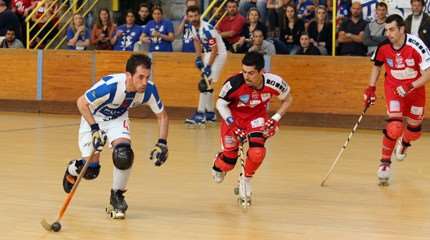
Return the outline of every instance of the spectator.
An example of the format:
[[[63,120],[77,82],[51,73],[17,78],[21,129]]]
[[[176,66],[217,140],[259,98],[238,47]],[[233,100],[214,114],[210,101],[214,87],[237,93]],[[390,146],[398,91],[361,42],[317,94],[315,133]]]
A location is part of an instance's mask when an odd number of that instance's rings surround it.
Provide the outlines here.
[[[13,29],[18,36],[20,35],[20,25],[18,17],[11,11],[7,9],[7,6],[4,0],[0,0],[0,36],[5,36],[8,29]]]
[[[177,36],[181,36],[182,34],[182,52],[195,52],[194,44],[193,40],[192,27],[191,23],[187,20],[187,15],[185,14],[177,28],[175,34]],[[198,6],[198,4],[196,0],[186,0],[185,4],[187,9],[191,6]]]
[[[276,54],[276,51],[274,45],[270,42],[266,40],[265,40],[264,36],[263,31],[259,29],[255,29],[252,33],[253,36],[251,46],[248,51],[251,52],[251,51],[255,51],[267,56],[271,56]]]
[[[57,34],[59,30],[58,27],[58,20],[59,20],[57,16],[60,10],[58,3],[53,3],[53,0],[47,0],[45,3],[39,2],[36,7],[36,13],[32,16],[32,20],[33,24],[36,24],[32,31],[30,33],[30,40],[36,38],[30,44],[31,47],[35,47],[39,44],[39,48],[44,48],[46,44],[48,44]],[[46,23],[49,19],[50,21]]]
[[[424,0],[411,0],[411,4],[412,12],[405,20],[405,28],[406,32],[416,36],[420,38],[424,42],[427,47],[430,47],[430,18],[428,14],[423,12],[425,4]]]
[[[254,8],[256,7],[258,10],[260,14],[260,21],[265,24],[266,22],[267,2],[269,0],[240,0],[239,3],[239,11],[242,16],[247,16],[249,9]]]
[[[364,38],[363,42],[367,47],[368,48],[367,55],[371,55],[376,49],[379,44],[380,43],[386,39],[385,34],[385,23],[387,12],[388,7],[386,3],[382,2],[378,2],[376,6],[376,19],[369,23],[367,25],[364,32]]]
[[[297,8],[297,17],[307,22],[311,20],[315,17],[315,6],[313,1],[311,0],[300,0],[298,5]]]
[[[304,21],[298,18],[297,15],[295,6],[289,3],[286,7],[285,12],[286,12],[283,25],[284,26],[281,30],[281,32],[278,40],[275,41],[276,52],[282,54],[287,54],[294,55],[299,48],[299,40],[301,33],[305,31]]]
[[[232,48],[234,52],[239,53],[243,53],[247,52],[252,43],[251,41],[252,39],[254,29],[255,30],[261,30],[265,40],[267,37],[267,30],[266,26],[259,21],[260,19],[260,15],[257,9],[258,8],[251,8],[248,13],[247,19],[247,23],[243,27],[239,41],[234,44],[233,44]]]
[[[106,8],[101,8],[98,13],[97,19],[92,29],[91,36],[91,44],[93,44],[97,50],[112,50],[114,42],[113,41],[113,35],[116,30],[117,26],[113,23],[110,15],[110,11]]]
[[[301,34],[300,39],[300,48],[297,53],[297,55],[321,55],[321,54],[318,48],[314,46],[310,40],[309,34],[305,32]]]
[[[150,9],[148,5],[144,3],[143,3],[139,5],[138,17],[135,23],[143,28],[145,28],[145,27],[149,21],[153,20],[152,17]]]
[[[2,42],[1,40],[0,47],[1,48],[24,48],[24,47],[21,41],[15,37],[15,30],[12,28],[8,28],[5,37]]]
[[[228,0],[227,5],[227,14],[221,21],[218,26],[218,30],[226,45],[227,49],[232,50],[232,45],[237,42],[238,42],[240,38],[240,34],[242,29],[245,24],[245,18],[238,13],[238,8],[236,0]]]
[[[277,31],[281,27],[282,23],[281,23],[284,16],[284,12],[285,12],[283,4],[283,0],[267,0],[267,6],[266,4],[267,9],[268,21],[269,31],[273,33]]]
[[[351,18],[347,19],[343,21],[340,27],[338,36],[339,50],[339,55],[365,56],[367,51],[366,47],[363,43],[364,30],[367,23],[362,19],[361,14],[361,6],[360,2],[353,2],[351,6]]]
[[[71,26],[67,29],[66,37],[67,37],[67,49],[81,50],[85,50],[90,44],[90,31],[85,27],[84,18],[79,14],[74,14]]]
[[[330,54],[331,56],[332,50],[332,24],[328,21],[327,16],[327,10],[325,6],[318,6],[316,9],[316,15],[315,20],[310,23],[308,28],[308,32],[310,39],[311,43],[320,50],[321,54],[325,55]]]
[[[149,22],[146,26],[140,39],[140,42],[143,43],[149,44],[149,51],[152,52],[156,51],[161,52],[169,52],[173,51],[172,41],[173,42],[175,38],[173,24],[170,20],[163,19],[163,10],[159,7],[154,7],[152,13],[153,20]]]
[[[113,50],[126,51],[133,51],[134,46],[136,42],[138,42],[140,37],[142,33],[142,28],[139,26],[135,24],[135,15],[133,11],[129,9],[126,13],[126,17],[125,21],[126,23],[118,27],[112,38],[113,46]]]
[[[34,0],[12,0],[11,5],[11,10],[18,16],[21,27],[20,31],[22,36],[20,38],[26,41],[25,36],[26,28],[26,24],[25,19],[31,11],[33,9],[34,9],[37,4],[38,3]]]

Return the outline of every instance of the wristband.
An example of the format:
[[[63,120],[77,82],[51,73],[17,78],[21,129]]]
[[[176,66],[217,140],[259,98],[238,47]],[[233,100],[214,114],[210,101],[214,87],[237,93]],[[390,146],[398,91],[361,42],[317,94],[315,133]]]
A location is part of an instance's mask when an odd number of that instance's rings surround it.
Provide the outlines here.
[[[162,138],[158,139],[158,143],[162,144],[167,145],[167,140],[165,139],[160,139]]]
[[[96,123],[90,125],[91,131],[99,131],[100,129],[98,124]]]
[[[274,120],[279,122],[282,117],[279,113],[275,113],[271,118]]]
[[[226,118],[226,121],[228,125],[230,125],[234,123],[234,120],[232,116],[230,116]]]

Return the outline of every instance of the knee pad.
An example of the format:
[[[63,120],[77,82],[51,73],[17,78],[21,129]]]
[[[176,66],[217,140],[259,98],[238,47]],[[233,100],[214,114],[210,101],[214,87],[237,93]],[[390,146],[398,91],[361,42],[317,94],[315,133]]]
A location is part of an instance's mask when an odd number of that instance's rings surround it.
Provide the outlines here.
[[[402,120],[398,119],[389,119],[383,132],[388,139],[393,140],[393,141],[402,136],[403,130],[403,124]]]
[[[408,124],[406,129],[404,133],[404,140],[410,141],[414,141],[420,138],[421,134],[421,125],[415,126],[410,125]]]
[[[247,154],[248,158],[247,160],[255,164],[262,164],[260,163],[264,160],[266,151],[265,147],[250,147]]]
[[[129,143],[120,143],[116,145],[115,146],[112,155],[114,166],[121,170],[125,170],[131,168],[134,158],[134,154],[132,149]]]
[[[215,164],[214,162],[215,167],[224,172],[225,172],[229,171],[233,169],[237,161],[238,156],[237,152],[237,148],[235,151],[225,151],[221,153],[218,154],[215,160]]]
[[[101,166],[100,166],[99,162],[94,162],[96,163],[90,163],[83,177],[84,178],[88,180],[91,180],[97,178],[99,174]]]

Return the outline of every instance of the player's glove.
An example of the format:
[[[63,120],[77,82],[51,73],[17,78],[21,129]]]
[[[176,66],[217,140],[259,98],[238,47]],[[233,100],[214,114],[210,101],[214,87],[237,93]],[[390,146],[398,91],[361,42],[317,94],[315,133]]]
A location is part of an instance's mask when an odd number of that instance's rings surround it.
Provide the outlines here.
[[[209,78],[212,72],[211,67],[211,65],[206,65],[203,70],[203,75],[207,78]]]
[[[153,148],[150,153],[150,160],[152,160],[153,161],[155,166],[161,166],[167,160],[168,156],[168,152],[167,141],[164,139],[159,139],[158,142]]]
[[[408,84],[398,86],[395,90],[395,94],[396,94],[401,97],[404,97],[414,88],[412,84],[410,83]]]
[[[200,70],[202,70],[204,68],[204,64],[201,57],[196,57],[195,62],[196,67]]]
[[[244,142],[246,140],[247,134],[245,130],[241,128],[238,127],[235,123],[233,117],[231,117],[231,116],[227,118],[226,121],[230,129],[238,138],[240,142]]]
[[[366,89],[365,89],[363,97],[364,97],[364,103],[366,106],[369,105],[374,105],[376,101],[376,87],[374,86],[370,86]]]
[[[104,131],[102,130],[100,130],[99,126],[97,123],[90,125],[91,129],[92,141],[93,147],[96,152],[100,152],[102,151],[104,146],[106,143],[107,137]]]
[[[267,137],[271,137],[275,135],[275,134],[279,128],[279,121],[276,120],[272,118],[266,120],[265,125],[264,135]]]

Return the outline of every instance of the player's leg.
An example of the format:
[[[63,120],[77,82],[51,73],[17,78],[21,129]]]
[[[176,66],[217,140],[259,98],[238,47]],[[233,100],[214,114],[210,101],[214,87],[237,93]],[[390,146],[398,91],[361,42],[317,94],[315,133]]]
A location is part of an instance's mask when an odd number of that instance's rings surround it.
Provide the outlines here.
[[[82,119],[79,131],[79,146],[81,153],[81,159],[72,160],[68,163],[63,179],[63,188],[66,193],[69,193],[71,190],[86,161],[88,161],[92,151],[92,141],[91,130],[89,126],[86,121]],[[83,177],[88,180],[95,179],[99,174],[101,167],[99,163],[99,153],[96,153],[90,163],[84,176]]]
[[[228,127],[223,120],[221,123],[221,131],[222,151],[216,155],[212,169],[212,175],[216,183],[220,183],[223,181],[225,174],[233,169],[237,161],[238,155],[238,141],[235,135],[230,131],[229,131]]]
[[[407,103],[404,114],[407,118],[406,119],[407,123],[404,129],[402,138],[398,142],[395,151],[395,155],[397,160],[404,160],[406,156],[407,149],[411,146],[411,142],[419,139],[421,135],[421,126],[423,119],[424,115],[425,99],[425,93],[424,88],[420,88],[422,89],[417,89],[410,93],[405,99]]]
[[[215,108],[214,103],[213,92],[213,88],[212,90],[208,90],[204,95],[205,101],[204,99],[205,107],[205,117],[207,122],[212,123],[216,121],[216,116],[214,108]],[[219,79],[225,63],[227,58],[227,54],[219,54],[212,65],[212,72],[209,78],[209,80],[212,84],[216,83]],[[210,54],[208,53],[204,55],[204,60],[203,58],[205,65],[209,60]]]

